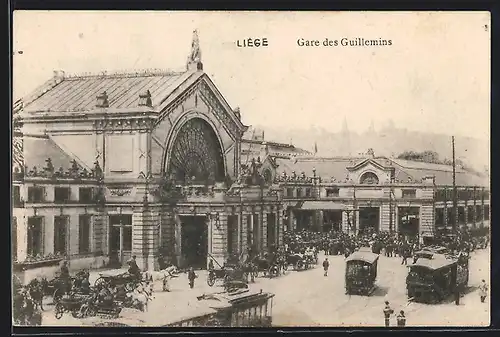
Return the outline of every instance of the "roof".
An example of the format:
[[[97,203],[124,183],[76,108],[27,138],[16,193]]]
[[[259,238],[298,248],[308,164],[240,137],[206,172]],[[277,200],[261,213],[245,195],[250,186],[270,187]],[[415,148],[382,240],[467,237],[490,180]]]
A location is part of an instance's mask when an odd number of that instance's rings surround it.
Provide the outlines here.
[[[95,109],[97,102],[97,96],[106,91],[109,107],[120,109],[136,107],[139,105],[140,95],[149,90],[153,107],[160,105],[164,99],[193,74],[193,72],[143,71],[139,72],[108,74],[72,76],[58,75],[52,82],[48,82],[43,89],[39,90],[24,102],[23,112],[31,112],[52,111],[56,112],[87,111]]]
[[[346,262],[357,261],[361,261],[372,264],[378,260],[379,256],[380,255],[371,252],[365,251],[355,251],[355,252],[348,256],[346,260]]]
[[[347,167],[353,164],[353,163],[360,158],[338,157],[331,158],[313,157],[308,158],[297,158],[289,160],[285,159],[277,159],[278,171],[283,172],[290,176],[294,170],[298,174],[304,172],[310,177],[313,173],[313,169],[316,169],[316,174],[324,180],[328,180],[334,178],[339,181],[344,181],[348,175]]]
[[[412,267],[420,267],[433,270],[437,270],[442,268],[453,264],[457,262],[456,261],[451,259],[447,259],[445,255],[439,254],[433,254],[432,258],[431,259],[425,258],[420,258],[414,263],[408,266],[411,268]]]
[[[25,136],[23,140],[24,147],[29,150],[24,152],[24,166],[26,166],[28,171],[36,167],[38,172],[42,171],[46,165],[46,161],[49,157],[56,171],[62,167],[64,170],[71,169],[73,158],[70,156],[57,146],[55,142],[48,138],[42,137],[33,137]],[[80,164],[78,168],[82,168]]]
[[[277,159],[278,171],[283,172],[289,175],[294,171],[298,174],[304,171],[307,175],[311,175],[314,168],[316,172],[325,182],[333,178],[339,182],[346,181],[348,172],[348,168],[358,167],[368,159],[357,157],[297,157],[290,159]],[[382,157],[370,159],[383,167],[394,167],[396,181],[406,182],[411,178],[412,181],[419,181],[428,176],[435,176],[435,181],[436,185],[446,185],[450,186],[453,184],[452,167],[448,165],[435,164]],[[487,178],[477,174],[458,168],[456,171],[456,184],[459,186],[488,186],[489,183]]]
[[[453,168],[451,165],[447,165],[397,159],[393,159],[389,159],[396,165],[396,179],[403,180],[408,180],[406,179],[400,179],[406,176],[411,176],[413,180],[420,180],[424,177],[430,175],[435,176],[435,181],[436,185],[453,185]],[[458,167],[456,169],[456,185],[463,186],[488,186],[489,182],[487,178],[478,174],[470,172]]]

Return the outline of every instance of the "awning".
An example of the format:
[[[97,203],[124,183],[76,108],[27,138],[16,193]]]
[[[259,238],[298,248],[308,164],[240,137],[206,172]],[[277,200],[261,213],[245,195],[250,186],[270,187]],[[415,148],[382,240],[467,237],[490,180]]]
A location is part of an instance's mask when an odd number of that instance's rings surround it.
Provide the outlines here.
[[[304,210],[337,210],[341,211],[345,209],[345,206],[341,203],[336,202],[332,201],[305,201],[299,208],[299,209]]]

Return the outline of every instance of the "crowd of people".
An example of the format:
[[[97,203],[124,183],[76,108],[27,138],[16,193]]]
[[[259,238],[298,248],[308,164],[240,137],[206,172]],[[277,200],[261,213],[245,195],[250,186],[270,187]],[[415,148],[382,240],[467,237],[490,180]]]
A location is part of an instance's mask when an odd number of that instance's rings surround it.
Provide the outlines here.
[[[292,232],[293,231],[284,232],[284,250],[288,253],[302,253],[310,247],[315,247],[316,249],[324,251],[325,255],[343,255],[346,257],[363,246],[369,248],[376,254],[383,254],[388,257],[398,257],[402,258],[402,264],[407,264],[407,259],[414,255],[414,253],[425,246],[432,245],[444,247],[449,254],[469,253],[475,249],[484,248],[489,244],[489,237],[487,233],[480,233],[479,235],[468,229],[464,228],[457,231],[456,235],[445,235],[434,238],[433,243],[426,243],[417,236],[403,235],[399,233],[383,231],[379,232],[371,231],[363,231],[356,234],[349,234],[341,231],[315,232],[305,230]]]

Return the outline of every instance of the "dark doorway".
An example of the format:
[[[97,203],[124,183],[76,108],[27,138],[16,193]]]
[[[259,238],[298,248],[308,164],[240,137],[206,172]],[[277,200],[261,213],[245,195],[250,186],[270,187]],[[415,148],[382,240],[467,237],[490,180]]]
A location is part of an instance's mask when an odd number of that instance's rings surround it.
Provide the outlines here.
[[[267,248],[269,249],[274,245],[276,244],[276,216],[274,213],[271,213],[267,214]]]
[[[206,269],[207,264],[208,246],[208,237],[207,220],[205,216],[181,216],[181,253],[184,266],[188,267],[192,267],[196,269]]]
[[[300,210],[295,212],[296,220],[296,231],[309,230],[312,228],[313,222],[313,211]]]
[[[378,232],[379,228],[380,218],[380,207],[360,207],[359,214],[359,232]]]
[[[229,215],[228,218],[228,228],[227,226],[228,233],[227,238],[228,236],[227,251],[228,255],[232,255],[237,253],[238,245],[238,216],[236,215]]]
[[[123,265],[132,257],[132,214],[122,214],[120,215],[110,215],[109,218],[110,233],[109,237],[110,257],[110,264],[118,266]]]
[[[418,235],[419,231],[419,219],[420,207],[398,207],[398,229],[399,233],[405,236],[413,237]]]
[[[342,211],[333,211],[329,210],[331,211],[323,211],[323,232],[337,231],[341,231],[342,219]]]

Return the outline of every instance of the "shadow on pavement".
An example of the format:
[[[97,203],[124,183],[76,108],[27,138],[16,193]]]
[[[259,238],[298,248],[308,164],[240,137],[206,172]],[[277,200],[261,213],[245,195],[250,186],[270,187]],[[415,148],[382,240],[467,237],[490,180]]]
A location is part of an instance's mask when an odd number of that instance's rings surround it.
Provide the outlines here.
[[[387,295],[389,290],[389,287],[377,286],[371,295],[372,296],[382,297]]]

